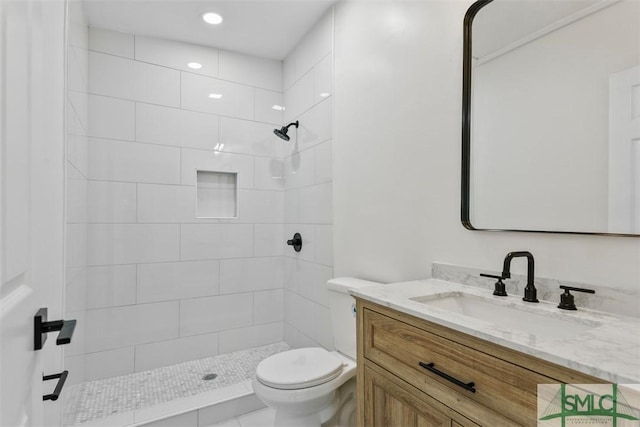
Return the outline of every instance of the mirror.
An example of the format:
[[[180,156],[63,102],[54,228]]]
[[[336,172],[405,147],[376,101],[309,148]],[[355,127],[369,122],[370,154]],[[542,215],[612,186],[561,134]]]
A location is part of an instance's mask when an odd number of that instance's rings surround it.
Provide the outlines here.
[[[469,230],[501,230],[636,236],[640,235],[640,2],[636,0],[479,0],[470,7],[465,18],[464,36],[462,200],[462,222]]]

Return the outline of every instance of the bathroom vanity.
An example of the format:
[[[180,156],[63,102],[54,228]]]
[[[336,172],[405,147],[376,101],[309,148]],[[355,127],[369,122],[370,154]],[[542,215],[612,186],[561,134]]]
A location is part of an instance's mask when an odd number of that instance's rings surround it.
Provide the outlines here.
[[[536,304],[522,302],[520,297],[492,297],[487,290],[432,279],[362,289],[352,293],[357,299],[358,334],[358,413],[360,426],[490,426],[537,425],[537,384],[558,384],[639,383],[638,339],[625,334],[639,328],[638,320],[582,310],[568,314],[560,313],[555,304],[543,302]],[[504,317],[500,325],[486,316]]]

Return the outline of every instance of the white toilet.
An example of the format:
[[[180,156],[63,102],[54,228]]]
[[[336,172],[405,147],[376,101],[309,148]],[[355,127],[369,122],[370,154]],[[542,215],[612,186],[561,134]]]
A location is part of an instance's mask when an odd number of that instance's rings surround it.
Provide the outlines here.
[[[356,356],[356,332],[355,299],[348,294],[348,290],[380,284],[378,283],[351,278],[336,278],[327,282],[334,339],[336,350],[331,352],[319,347],[294,349],[271,356],[261,362],[257,367],[253,385],[256,395],[267,405],[275,410],[275,425],[279,427],[355,426],[356,397],[355,392]]]

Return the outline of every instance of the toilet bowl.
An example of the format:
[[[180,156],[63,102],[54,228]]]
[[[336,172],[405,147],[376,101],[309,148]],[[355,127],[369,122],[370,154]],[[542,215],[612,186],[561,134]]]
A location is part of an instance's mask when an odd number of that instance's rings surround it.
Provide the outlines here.
[[[265,359],[268,364],[258,366],[253,383],[254,392],[266,405],[276,410],[276,426],[319,426],[336,417],[342,403],[346,403],[347,399],[355,400],[355,395],[349,396],[342,393],[341,386],[355,378],[356,362],[336,352],[330,352],[322,348],[302,348],[281,353],[271,357],[277,357],[276,361]],[[286,365],[294,368],[278,379],[286,370]],[[340,425],[331,423],[327,425]]]
[[[380,284],[351,278],[339,278],[328,281],[330,307],[335,346],[337,351],[331,351],[318,347],[303,348],[290,350],[268,357],[258,365],[253,382],[253,388],[256,395],[264,403],[275,410],[275,425],[279,427],[323,427],[335,426],[346,427],[355,425],[356,324],[355,315],[355,301],[347,292],[352,289]]]

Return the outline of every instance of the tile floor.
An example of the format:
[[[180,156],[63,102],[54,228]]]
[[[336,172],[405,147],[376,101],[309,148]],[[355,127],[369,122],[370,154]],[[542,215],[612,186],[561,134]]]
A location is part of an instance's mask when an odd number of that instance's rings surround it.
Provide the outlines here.
[[[275,427],[275,411],[270,408],[264,408],[250,413],[209,426],[210,427]]]
[[[77,425],[89,421],[163,403],[249,380],[254,375],[257,364],[266,357],[290,349],[285,342],[273,344],[178,364],[143,372],[79,384],[68,388],[64,406],[64,426]],[[201,379],[207,373],[217,373],[217,378],[207,381]]]

